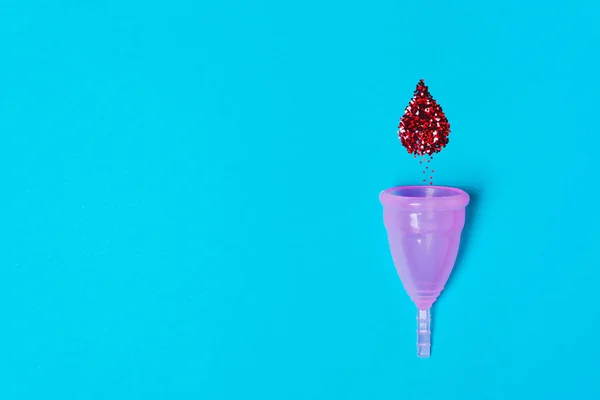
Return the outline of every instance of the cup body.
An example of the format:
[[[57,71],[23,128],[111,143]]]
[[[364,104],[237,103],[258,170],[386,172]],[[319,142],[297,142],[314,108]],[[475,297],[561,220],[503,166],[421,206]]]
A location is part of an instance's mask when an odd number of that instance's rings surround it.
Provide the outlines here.
[[[461,236],[465,221],[465,209],[470,200],[468,194],[461,189],[439,186],[399,186],[382,191],[380,199],[384,209],[384,221],[393,260],[397,271],[407,292],[419,309],[429,309],[444,287],[452,270],[458,253]]]

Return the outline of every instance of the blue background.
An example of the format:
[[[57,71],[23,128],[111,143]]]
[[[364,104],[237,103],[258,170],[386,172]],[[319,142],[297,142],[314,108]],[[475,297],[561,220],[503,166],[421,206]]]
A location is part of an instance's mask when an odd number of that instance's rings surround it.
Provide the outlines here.
[[[0,1],[0,169],[2,179],[0,261],[0,398],[12,399],[434,399],[599,398],[600,344],[597,289],[600,283],[598,188],[598,4],[580,1],[370,1],[366,2],[320,1],[43,1],[5,0]],[[434,328],[432,356],[428,361],[415,357],[415,310],[393,269],[377,194],[391,185],[420,183],[420,167],[402,148],[395,133],[398,121],[419,79],[424,78],[452,124],[451,144],[435,159],[436,183],[462,187],[472,195],[462,250],[453,276],[433,310]]]

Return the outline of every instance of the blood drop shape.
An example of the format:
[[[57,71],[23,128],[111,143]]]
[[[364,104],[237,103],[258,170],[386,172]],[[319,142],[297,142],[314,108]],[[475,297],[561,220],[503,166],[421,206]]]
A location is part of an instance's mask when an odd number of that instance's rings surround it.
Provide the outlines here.
[[[441,151],[449,142],[450,125],[441,107],[428,91],[422,78],[417,85],[413,96],[405,110],[398,127],[398,134],[402,144],[410,154],[430,156]]]

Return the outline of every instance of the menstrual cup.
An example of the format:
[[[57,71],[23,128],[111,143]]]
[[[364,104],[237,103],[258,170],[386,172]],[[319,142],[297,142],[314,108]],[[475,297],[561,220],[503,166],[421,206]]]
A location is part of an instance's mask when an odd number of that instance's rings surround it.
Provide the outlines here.
[[[382,191],[379,197],[384,209],[384,220],[393,261],[405,289],[417,307],[417,356],[429,358],[431,345],[430,336],[431,307],[443,289],[453,268],[458,253],[461,235],[465,220],[465,209],[469,201],[469,195],[461,189],[438,186],[399,186]]]

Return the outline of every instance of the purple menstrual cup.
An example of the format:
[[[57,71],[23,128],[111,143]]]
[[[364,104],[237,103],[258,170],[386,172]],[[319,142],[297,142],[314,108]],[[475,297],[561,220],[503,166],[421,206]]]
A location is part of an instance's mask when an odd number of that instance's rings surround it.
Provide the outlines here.
[[[388,235],[388,239],[395,267],[406,290],[418,309],[417,320],[417,356],[422,357],[430,357],[430,309],[444,287],[453,268],[458,252],[462,230],[465,222],[465,208],[469,201],[469,195],[461,189],[438,186],[398,186],[382,191],[379,197],[384,209],[384,222]]]

